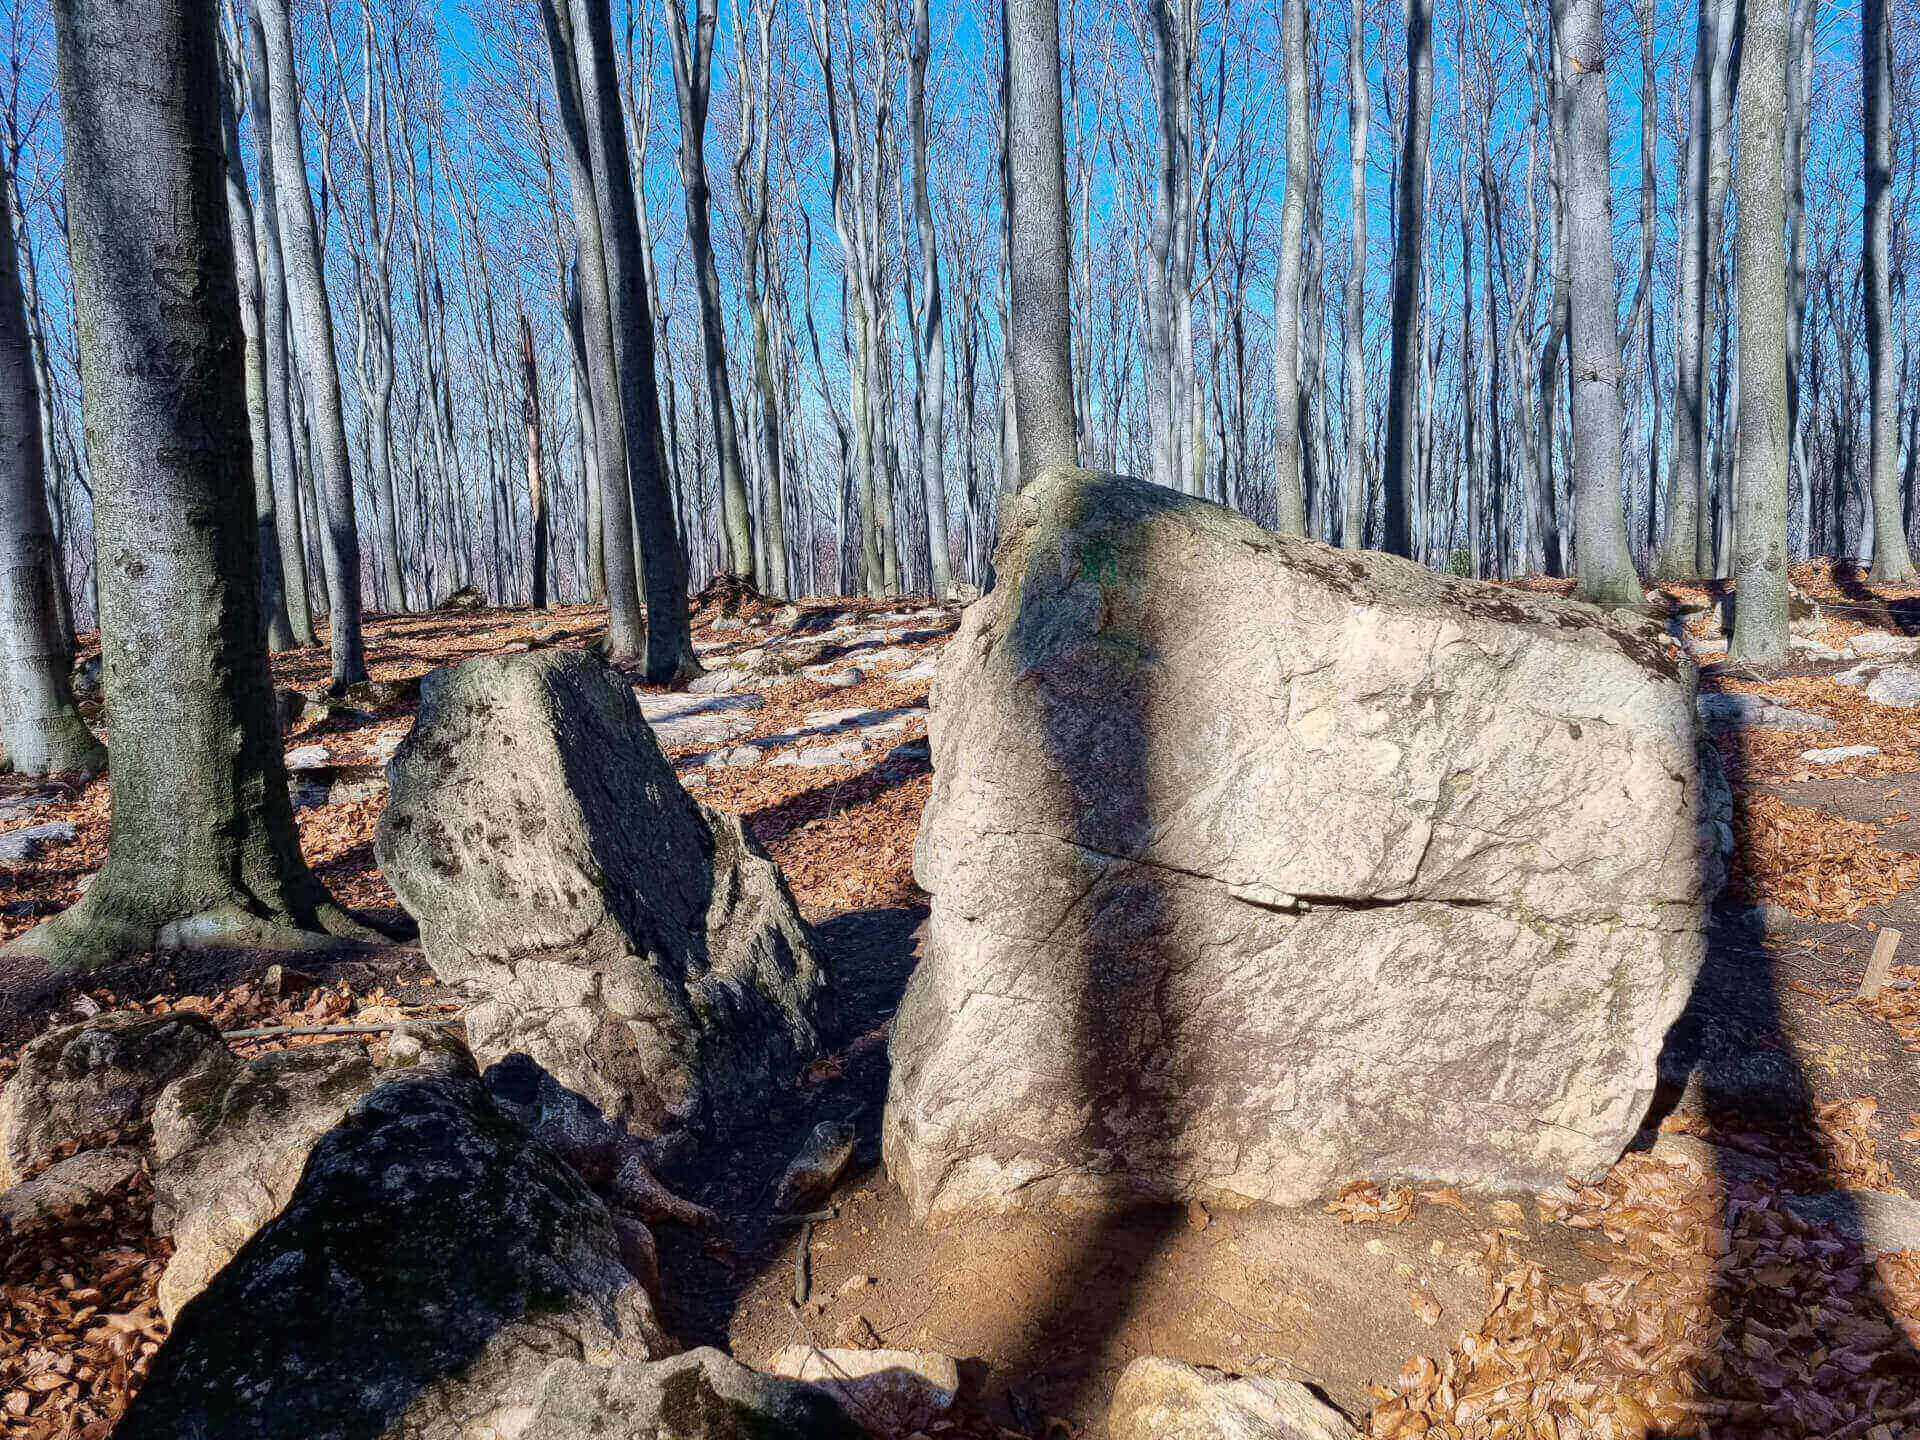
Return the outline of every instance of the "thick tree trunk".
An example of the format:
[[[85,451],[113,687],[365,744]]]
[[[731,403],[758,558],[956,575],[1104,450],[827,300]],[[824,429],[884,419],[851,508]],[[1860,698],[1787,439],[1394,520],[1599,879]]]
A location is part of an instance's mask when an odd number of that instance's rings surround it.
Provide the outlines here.
[[[705,155],[705,141],[717,0],[697,0],[692,30],[687,23],[685,0],[665,0],[681,126],[678,156],[684,191],[688,241],[700,307],[703,352],[719,474],[722,509],[732,567],[749,579],[755,578],[752,522],[742,470],[727,361],[719,279],[710,231],[711,199]]]
[[[1713,0],[1700,0],[1690,91],[1689,123],[1682,162],[1675,333],[1674,435],[1668,458],[1667,527],[1657,573],[1665,579],[1685,579],[1699,574],[1696,559],[1701,521],[1698,500],[1703,453],[1704,421],[1705,226],[1708,132],[1712,124],[1709,91],[1717,33]]]
[[[1566,156],[1565,231],[1569,276],[1571,399],[1578,595],[1608,608],[1643,609],[1644,601],[1628,544],[1621,498],[1621,404],[1619,392],[1620,351],[1612,253],[1611,177],[1602,0],[1559,0],[1560,104]]]
[[[1072,386],[1069,254],[1061,100],[1058,0],[1006,0],[1008,96],[1008,132],[1020,142],[1010,147],[1011,223],[1010,268],[1012,331],[1009,343],[1018,431],[1020,478],[1022,485],[1052,468],[1078,463]]]
[[[0,734],[13,770],[30,775],[101,768],[106,753],[75,708],[70,688],[72,649],[70,630],[62,618],[59,596],[63,588],[46,497],[41,402],[17,263],[11,204],[12,180],[0,155],[0,668]]]
[[[298,329],[297,351],[311,410],[324,504],[321,528],[328,586],[332,690],[337,693],[367,677],[361,623],[361,584],[358,529],[348,444],[343,415],[334,334],[319,237],[306,171],[288,0],[258,0],[266,47],[276,194],[294,322]]]
[[[1757,665],[1781,665],[1787,660],[1789,632],[1788,528],[1790,435],[1786,357],[1787,311],[1783,178],[1788,52],[1788,0],[1746,0],[1739,105],[1739,223],[1737,245],[1739,316],[1737,603],[1729,659]],[[1881,0],[1866,0],[1869,12]]]
[[[1273,299],[1274,337],[1276,529],[1286,534],[1306,533],[1301,484],[1299,334],[1302,250],[1312,138],[1310,132],[1305,13],[1306,0],[1283,0],[1282,19],[1286,98],[1286,172],[1279,255]]]
[[[1351,0],[1348,43],[1350,219],[1349,261],[1345,287],[1345,355],[1343,367],[1346,404],[1346,449],[1343,473],[1343,518],[1341,544],[1348,549],[1362,549],[1365,541],[1367,424],[1364,352],[1365,288],[1367,237],[1368,134],[1370,125],[1370,100],[1364,50],[1364,0]]]
[[[1884,583],[1910,583],[1916,576],[1902,518],[1896,467],[1898,455],[1898,399],[1891,300],[1890,239],[1892,224],[1892,55],[1887,0],[1862,0],[1861,36],[1864,149],[1863,281],[1870,397],[1870,484],[1874,525],[1872,579]]]
[[[1404,0],[1408,83],[1399,156],[1397,191],[1397,227],[1391,298],[1391,333],[1383,481],[1384,526],[1383,549],[1409,558],[1414,554],[1409,505],[1419,466],[1419,314],[1424,253],[1425,183],[1430,140],[1433,78],[1432,53],[1433,0]]]
[[[618,365],[618,404],[625,418],[627,492],[612,509],[615,521],[625,527],[629,513],[638,537],[647,610],[646,675],[650,683],[667,683],[701,674],[691,639],[684,553],[681,549],[668,480],[657,383],[654,332],[615,67],[608,0],[576,0],[574,17],[575,55],[595,193],[601,214],[609,309]]]
[[[272,688],[259,606],[239,320],[222,172],[218,59],[212,0],[62,0],[55,6],[72,260],[101,576],[104,696],[116,750],[111,772],[112,820],[105,866],[80,903],[10,946],[60,967],[81,967],[163,947],[237,945],[250,948],[327,943],[327,933],[366,936],[332,905],[300,855],[271,703]]]
[[[291,363],[287,294],[272,157],[272,125],[264,35],[256,10],[247,17],[245,64],[248,98],[258,153],[259,204],[253,209],[254,248],[261,287],[263,374],[267,414],[268,470],[274,490],[276,534],[285,607],[294,644],[302,649],[317,644],[309,598],[308,573],[300,520],[300,499],[290,411],[289,370]]]

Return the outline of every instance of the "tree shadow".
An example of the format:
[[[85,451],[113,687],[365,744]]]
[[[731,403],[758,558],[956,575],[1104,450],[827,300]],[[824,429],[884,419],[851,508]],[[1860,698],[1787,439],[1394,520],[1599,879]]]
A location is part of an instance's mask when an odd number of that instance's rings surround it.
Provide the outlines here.
[[[1888,599],[1872,590],[1858,565],[1836,563],[1831,568],[1833,582],[1846,598],[1841,602],[1824,602],[1830,607],[1838,610],[1849,620],[1886,629],[1903,636],[1920,635],[1920,597]]]
[[[1874,1423],[1866,1413],[1920,1405],[1920,1358],[1876,1289],[1871,1260],[1859,1247],[1866,1217],[1818,1122],[1819,1101],[1781,1006],[1782,978],[1763,911],[1722,904],[1712,912],[1705,962],[1686,1008],[1666,1038],[1659,1064],[1660,1084],[1634,1148],[1648,1147],[1664,1119],[1679,1114],[1690,1131],[1709,1128],[1717,1226],[1728,1236],[1728,1254],[1713,1267],[1711,1310],[1719,1348],[1693,1369],[1693,1391],[1701,1426],[1656,1434],[1825,1434],[1863,1437]],[[1803,1208],[1780,1198],[1818,1193],[1819,1231],[1798,1217]],[[1748,835],[1743,786],[1732,787],[1734,836]],[[1797,1384],[1785,1383],[1791,1366],[1807,1360]]]

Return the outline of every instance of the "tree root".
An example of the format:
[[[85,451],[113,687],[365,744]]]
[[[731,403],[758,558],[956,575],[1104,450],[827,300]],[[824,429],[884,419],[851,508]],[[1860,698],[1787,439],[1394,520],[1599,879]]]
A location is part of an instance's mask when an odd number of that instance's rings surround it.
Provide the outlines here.
[[[285,913],[263,915],[248,907],[240,897],[186,916],[157,914],[133,897],[115,894],[104,871],[94,887],[74,906],[0,947],[0,954],[41,960],[55,973],[98,970],[131,957],[158,951],[195,950],[236,950],[306,953],[359,949],[385,939],[328,900],[314,907],[311,926]]]

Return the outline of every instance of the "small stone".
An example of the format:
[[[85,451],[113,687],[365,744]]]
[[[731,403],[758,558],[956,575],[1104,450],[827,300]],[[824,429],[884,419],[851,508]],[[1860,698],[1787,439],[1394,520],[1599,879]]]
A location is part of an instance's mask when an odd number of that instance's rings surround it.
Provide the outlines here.
[[[1880,748],[1870,745],[1854,745],[1810,750],[1802,752],[1801,759],[1816,764],[1832,764],[1851,759],[1881,754]]]
[[[1187,1206],[1188,1223],[1194,1230],[1203,1231],[1210,1225],[1211,1216],[1206,1206],[1197,1199],[1189,1199]]]
[[[0,1232],[19,1237],[68,1224],[139,1174],[145,1164],[141,1152],[129,1146],[80,1152],[0,1194]]]
[[[817,677],[822,684],[836,688],[850,688],[862,684],[867,677],[864,671],[858,667],[849,667]]]
[[[0,835],[0,862],[25,863],[36,859],[48,845],[70,843],[77,838],[77,827],[71,821],[52,821]]]
[[[780,1351],[768,1366],[774,1375],[816,1383],[841,1402],[846,1412],[874,1436],[895,1436],[926,1425],[951,1408],[960,1388],[956,1361],[938,1353],[887,1349],[824,1349],[795,1344]]]
[[[261,982],[261,991],[271,998],[282,999],[305,992],[319,983],[317,977],[287,965],[276,963],[268,967]]]
[[[862,1274],[858,1274],[848,1278],[839,1288],[837,1294],[842,1298],[878,1283],[875,1277]]]
[[[866,1350],[883,1349],[883,1342],[869,1319],[864,1314],[857,1314],[842,1324],[836,1337],[842,1346]]]
[[[847,1122],[823,1121],[814,1128],[804,1145],[789,1164],[779,1183],[775,1199],[775,1208],[787,1212],[810,1209],[828,1196],[844,1174],[852,1160],[856,1138],[855,1128]]]
[[[287,752],[286,759],[286,768],[291,772],[311,771],[327,766],[331,760],[331,754],[325,746],[315,744],[297,747]]]

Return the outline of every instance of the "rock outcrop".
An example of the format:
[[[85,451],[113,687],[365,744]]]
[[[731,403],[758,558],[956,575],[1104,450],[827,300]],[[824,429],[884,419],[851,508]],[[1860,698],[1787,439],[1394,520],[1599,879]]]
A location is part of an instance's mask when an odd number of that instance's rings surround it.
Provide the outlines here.
[[[773,1374],[814,1384],[829,1392],[868,1434],[886,1440],[924,1430],[953,1406],[961,1388],[957,1364],[951,1357],[931,1352],[855,1348],[823,1349],[810,1345],[791,1345],[778,1352],[768,1364]]]
[[[428,1051],[423,1064],[390,1071],[315,1147],[290,1201],[180,1313],[145,1385],[115,1432],[121,1440],[175,1440],[194,1435],[250,1436],[258,1440],[390,1437],[394,1440],[509,1440],[526,1429],[541,1380],[555,1364],[607,1366],[671,1352],[644,1288],[623,1265],[610,1214],[577,1175],[492,1102],[465,1051],[446,1045]]]
[[[98,1135],[140,1127],[148,1120],[163,1089],[189,1070],[228,1054],[216,1028],[202,1016],[176,1010],[155,1016],[134,1012],[109,1012],[45,1033],[25,1046],[18,1070],[0,1095],[0,1191],[19,1183],[26,1170],[67,1140],[85,1141]]]
[[[1356,1430],[1339,1413],[1299,1382],[1273,1377],[1241,1377],[1156,1357],[1142,1357],[1129,1364],[1117,1385],[1108,1411],[1109,1440],[1358,1440]]]
[[[1719,888],[1726,793],[1697,746],[1694,674],[1650,623],[1264,532],[1234,512],[1135,481],[1061,470],[1029,484],[1012,506],[992,592],[967,609],[935,682],[931,737],[936,778],[915,851],[916,878],[934,896],[922,954],[893,1029],[883,1153],[916,1212],[1161,1198],[1299,1203],[1356,1174],[1402,1174],[1527,1188],[1600,1173],[1617,1157],[1651,1100],[1662,1037],[1683,1006],[1703,956],[1707,906]]]
[[[175,1252],[158,1286],[158,1303],[170,1324],[185,1303],[201,1291],[259,1229],[280,1212],[295,1191],[314,1145],[372,1089],[376,1075],[364,1045],[353,1040],[265,1053],[248,1061],[229,1056],[179,1079],[163,1093],[153,1115],[155,1172],[154,1229],[174,1240]]]
[[[541,1380],[530,1421],[519,1440],[744,1440],[861,1440],[862,1432],[823,1388],[753,1371],[713,1348],[702,1348],[663,1360],[603,1368],[577,1364],[555,1365]]]
[[[816,1053],[828,989],[808,932],[778,871],[734,818],[711,811],[685,794],[642,717],[631,688],[600,659],[582,650],[474,659],[436,672],[424,682],[418,720],[390,763],[391,789],[376,845],[381,869],[420,926],[423,947],[437,975],[471,999],[468,1034],[482,1064],[522,1051],[615,1122],[644,1138],[685,1131],[754,1107]]]

